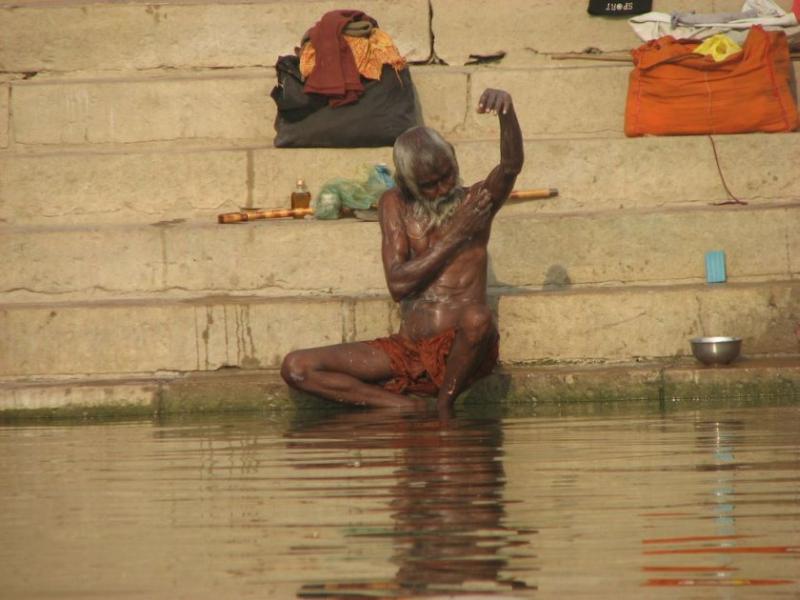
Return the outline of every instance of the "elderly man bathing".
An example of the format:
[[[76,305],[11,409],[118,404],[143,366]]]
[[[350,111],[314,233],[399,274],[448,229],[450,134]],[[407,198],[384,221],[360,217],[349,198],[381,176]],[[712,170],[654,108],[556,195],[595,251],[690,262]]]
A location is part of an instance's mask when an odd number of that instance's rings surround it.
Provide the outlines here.
[[[431,129],[418,126],[399,135],[394,147],[395,174],[398,186],[386,192],[379,202],[379,217],[382,234],[382,257],[388,288],[393,299],[400,303],[402,320],[399,333],[388,338],[294,351],[286,356],[280,372],[289,386],[328,399],[351,404],[379,407],[414,408],[420,403],[406,394],[436,396],[438,409],[450,409],[457,395],[475,380],[490,373],[497,361],[498,332],[486,298],[487,276],[487,250],[493,218],[510,193],[523,164],[523,138],[509,93],[488,88],[479,100],[478,113],[497,113],[500,124],[500,162],[483,181],[462,188],[454,148]]]

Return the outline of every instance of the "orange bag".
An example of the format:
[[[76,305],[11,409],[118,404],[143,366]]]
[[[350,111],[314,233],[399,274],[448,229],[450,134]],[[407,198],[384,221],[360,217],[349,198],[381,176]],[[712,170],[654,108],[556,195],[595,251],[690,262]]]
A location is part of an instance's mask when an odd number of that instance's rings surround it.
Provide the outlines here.
[[[783,31],[766,32],[761,26],[754,26],[749,33],[742,51],[717,63],[711,57],[693,53],[700,42],[696,40],[677,40],[668,35],[633,49],[634,68],[630,75],[625,116],[625,134],[630,137],[645,135],[720,134],[729,133],[794,131],[798,126],[798,110],[790,90],[790,60],[786,36]]]

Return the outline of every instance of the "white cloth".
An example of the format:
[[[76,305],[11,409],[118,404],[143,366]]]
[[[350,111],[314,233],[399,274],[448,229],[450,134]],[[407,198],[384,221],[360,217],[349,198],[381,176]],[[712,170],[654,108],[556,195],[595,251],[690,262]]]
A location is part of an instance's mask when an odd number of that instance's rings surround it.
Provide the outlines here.
[[[756,17],[727,19],[736,15],[720,15],[720,22],[706,22],[701,15],[688,16],[681,20],[681,15],[691,15],[691,13],[677,13],[673,15],[668,13],[650,12],[635,16],[629,19],[629,23],[639,38],[646,42],[669,34],[677,39],[704,39],[718,33],[725,33],[738,43],[743,43],[749,29],[755,25],[761,25],[766,29],[784,29],[790,34],[800,30],[797,16],[792,12],[787,13],[772,0],[745,0],[740,13],[756,14]],[[683,21],[690,21],[697,24],[687,23]]]

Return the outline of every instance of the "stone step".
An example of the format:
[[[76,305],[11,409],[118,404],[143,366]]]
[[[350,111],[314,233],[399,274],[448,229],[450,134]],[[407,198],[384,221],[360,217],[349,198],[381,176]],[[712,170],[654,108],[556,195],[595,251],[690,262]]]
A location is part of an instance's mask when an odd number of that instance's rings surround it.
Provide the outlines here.
[[[250,294],[272,297],[385,295],[386,289],[380,255],[380,232],[378,223],[347,219],[328,221],[283,219],[230,225],[182,223],[156,225],[41,228],[1,227],[0,254],[7,259],[0,276],[0,302],[82,301],[133,298],[186,298],[217,293]],[[530,213],[526,204],[509,205],[497,216],[490,244],[489,286],[503,290],[692,283],[705,282],[705,253],[714,250],[725,250],[728,281],[736,282],[800,278],[800,202],[764,207],[749,206],[705,207],[680,210],[591,212],[559,214]]]
[[[154,142],[241,141],[271,144],[274,138],[275,102],[268,96],[276,81],[272,67],[235,70],[107,75],[101,73],[58,76],[44,76],[10,81],[6,129],[14,130],[11,147],[25,149],[53,146],[97,146]],[[497,119],[474,112],[481,92],[489,86],[511,91],[525,136],[622,136],[629,65],[591,63],[583,66],[548,66],[529,69],[499,69],[431,67],[412,67],[422,121],[454,139],[481,139],[498,135]],[[576,97],[575,89],[591,91]]]
[[[0,4],[0,39],[5,40],[0,50],[0,71],[17,72],[107,70],[222,68],[273,65],[278,55],[291,53],[305,32],[326,12],[341,7],[331,0],[303,0],[300,10],[297,1],[250,0],[246,3],[214,0],[205,2],[163,0],[159,2],[67,2],[55,0],[44,6],[29,6],[16,1],[3,0]],[[405,0],[401,2],[386,0],[361,0],[358,7],[374,18],[393,38],[398,48],[412,60],[425,60],[430,54],[429,0]]]
[[[295,298],[287,299],[210,297],[181,301],[125,301],[84,303],[8,304],[0,306],[0,378],[115,375],[172,372],[210,371],[226,367],[276,368],[288,350],[377,337],[397,330],[398,320],[397,306],[387,298]],[[635,359],[684,356],[690,352],[688,339],[698,335],[732,335],[744,338],[743,353],[749,357],[797,354],[798,342],[794,330],[800,318],[800,280],[756,284],[697,285],[556,291],[502,295],[494,298],[501,335],[501,360],[505,363],[631,361]]]
[[[333,1],[305,0],[300,11],[296,2],[268,0],[231,1],[163,0],[156,4],[142,0],[87,2],[83,0],[1,0],[0,5],[0,38],[7,42],[0,49],[0,70],[12,72],[202,68],[231,68],[273,64],[276,55],[290,53],[304,32],[325,12],[338,7]],[[385,0],[362,0],[358,7],[374,17],[393,38],[401,52],[413,60],[425,60],[430,54],[433,39],[437,56],[451,65],[463,65],[475,54],[490,54],[502,49],[507,53],[501,65],[529,65],[553,53],[580,52],[589,46],[605,52],[629,49],[641,43],[625,19],[599,18],[586,14],[586,2],[555,2],[551,0],[505,0],[501,3],[487,3],[477,0],[407,0],[398,3]],[[741,11],[741,0],[660,0],[655,9],[662,12],[693,11],[700,13]],[[784,9],[791,10],[792,0],[776,0]]]
[[[432,14],[432,29],[435,36],[435,50],[438,57],[452,65],[463,64],[469,60],[471,54],[489,54],[502,50],[507,51],[502,65],[526,65],[537,62],[552,53],[581,52],[588,48],[595,48],[604,52],[627,50],[642,43],[632,30],[625,18],[613,18],[593,17],[586,12],[588,2],[543,0],[506,0],[494,3],[484,3],[477,0],[431,0]],[[653,10],[668,13],[675,11],[703,13],[738,12],[742,10],[742,0],[659,0],[653,3]],[[785,11],[791,11],[793,0],[775,0]]]
[[[4,147],[23,150],[63,146],[93,147],[158,142],[175,144],[197,142],[273,144],[276,107],[269,94],[276,81],[272,67],[246,69],[109,74],[91,73],[40,76],[0,83],[0,93],[7,110],[0,104],[0,130],[6,131]],[[479,95],[488,87],[510,90],[526,138],[557,137],[622,137],[630,64],[589,62],[565,65],[556,60],[545,64],[526,68],[449,67],[412,67],[412,76],[418,96],[421,119],[451,139],[495,139],[499,131],[496,118],[475,113]]]
[[[275,107],[268,94],[275,82],[273,65],[278,55],[291,52],[300,34],[316,17],[307,17],[334,7],[327,2],[313,1],[301,15],[289,2],[258,2],[239,5],[198,4],[178,5],[97,4],[82,6],[0,6],[0,38],[5,40],[0,57],[0,148],[76,145],[96,146],[152,142],[247,141],[264,144],[272,141]],[[496,10],[509,16],[500,28],[484,27],[480,36],[465,35],[481,12],[496,11],[474,2],[473,11],[445,0],[433,7],[437,52],[453,66],[413,66],[413,74],[425,123],[456,139],[479,139],[497,134],[495,120],[475,115],[474,104],[485,87],[498,87],[512,91],[526,137],[591,136],[621,136],[630,63],[552,59],[553,53],[582,50],[588,46],[615,51],[630,49],[640,43],[624,20],[591,18],[583,7],[547,2],[508,1]],[[427,2],[416,0],[398,5],[382,0],[368,0],[362,9],[380,16],[379,20],[398,24],[396,42],[410,60],[422,60],[431,53]],[[468,54],[492,52],[505,47],[510,55],[499,65],[463,67]],[[577,33],[562,35],[564,18]],[[712,0],[702,0],[693,10],[711,7]],[[278,19],[282,28],[269,27]],[[525,28],[509,38],[509,31]]]
[[[490,406],[501,414],[530,409],[535,404],[538,416],[563,410],[565,403],[577,403],[590,413],[597,410],[597,401],[607,409],[613,406],[627,407],[638,401],[645,410],[714,405],[721,401],[727,405],[742,402],[751,404],[766,400],[786,402],[800,399],[800,355],[767,359],[741,359],[724,368],[708,368],[691,358],[626,364],[501,367],[458,399],[456,406],[459,411],[477,407],[483,414]],[[87,378],[30,378],[11,381],[0,379],[0,421],[7,422],[40,417],[117,417],[212,413],[239,411],[269,411],[272,420],[286,414],[309,409],[317,411],[324,405],[319,399],[291,392],[274,369],[252,370],[225,369],[212,372],[151,375],[139,378],[106,376]]]
[[[327,181],[340,177],[364,181],[364,169],[377,162],[391,163],[391,148],[326,149],[277,149],[263,146],[174,148],[157,145],[145,148],[92,151],[61,150],[45,153],[0,153],[0,221],[16,225],[87,225],[113,223],[150,223],[180,219],[215,222],[217,213],[236,211],[243,206],[287,208],[296,177],[305,178],[314,194]],[[732,193],[755,204],[800,198],[800,181],[794,174],[800,159],[800,133],[714,136],[527,140],[525,166],[517,182],[517,189],[558,187],[559,198],[526,204],[525,210],[539,213],[703,205],[728,199],[719,174],[720,168]],[[483,178],[499,159],[498,140],[455,143],[464,182],[470,183]]]

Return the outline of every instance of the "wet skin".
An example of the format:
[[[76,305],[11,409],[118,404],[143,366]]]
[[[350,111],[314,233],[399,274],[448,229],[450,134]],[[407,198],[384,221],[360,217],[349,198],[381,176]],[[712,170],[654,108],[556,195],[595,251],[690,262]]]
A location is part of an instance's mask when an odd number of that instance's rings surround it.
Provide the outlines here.
[[[386,192],[380,202],[379,213],[382,235],[382,257],[387,284],[393,299],[401,304],[402,323],[400,333],[412,339],[423,339],[455,327],[456,333],[446,366],[444,383],[437,396],[437,407],[445,415],[497,336],[495,321],[486,301],[487,247],[493,218],[511,191],[523,163],[523,146],[521,133],[510,95],[502,90],[487,89],[481,96],[477,112],[498,114],[501,131],[500,147],[501,161],[484,180],[473,185],[466,191],[466,197],[449,219],[440,225],[431,227],[427,218],[414,211],[416,200],[395,187]],[[287,384],[296,389],[339,402],[378,407],[421,408],[427,404],[422,400],[393,393],[376,384],[392,376],[389,355],[365,343],[357,342],[291,352],[284,360],[281,373]],[[449,196],[457,184],[457,168],[445,154],[439,153],[429,164],[417,163],[413,170],[419,194],[430,201]]]

